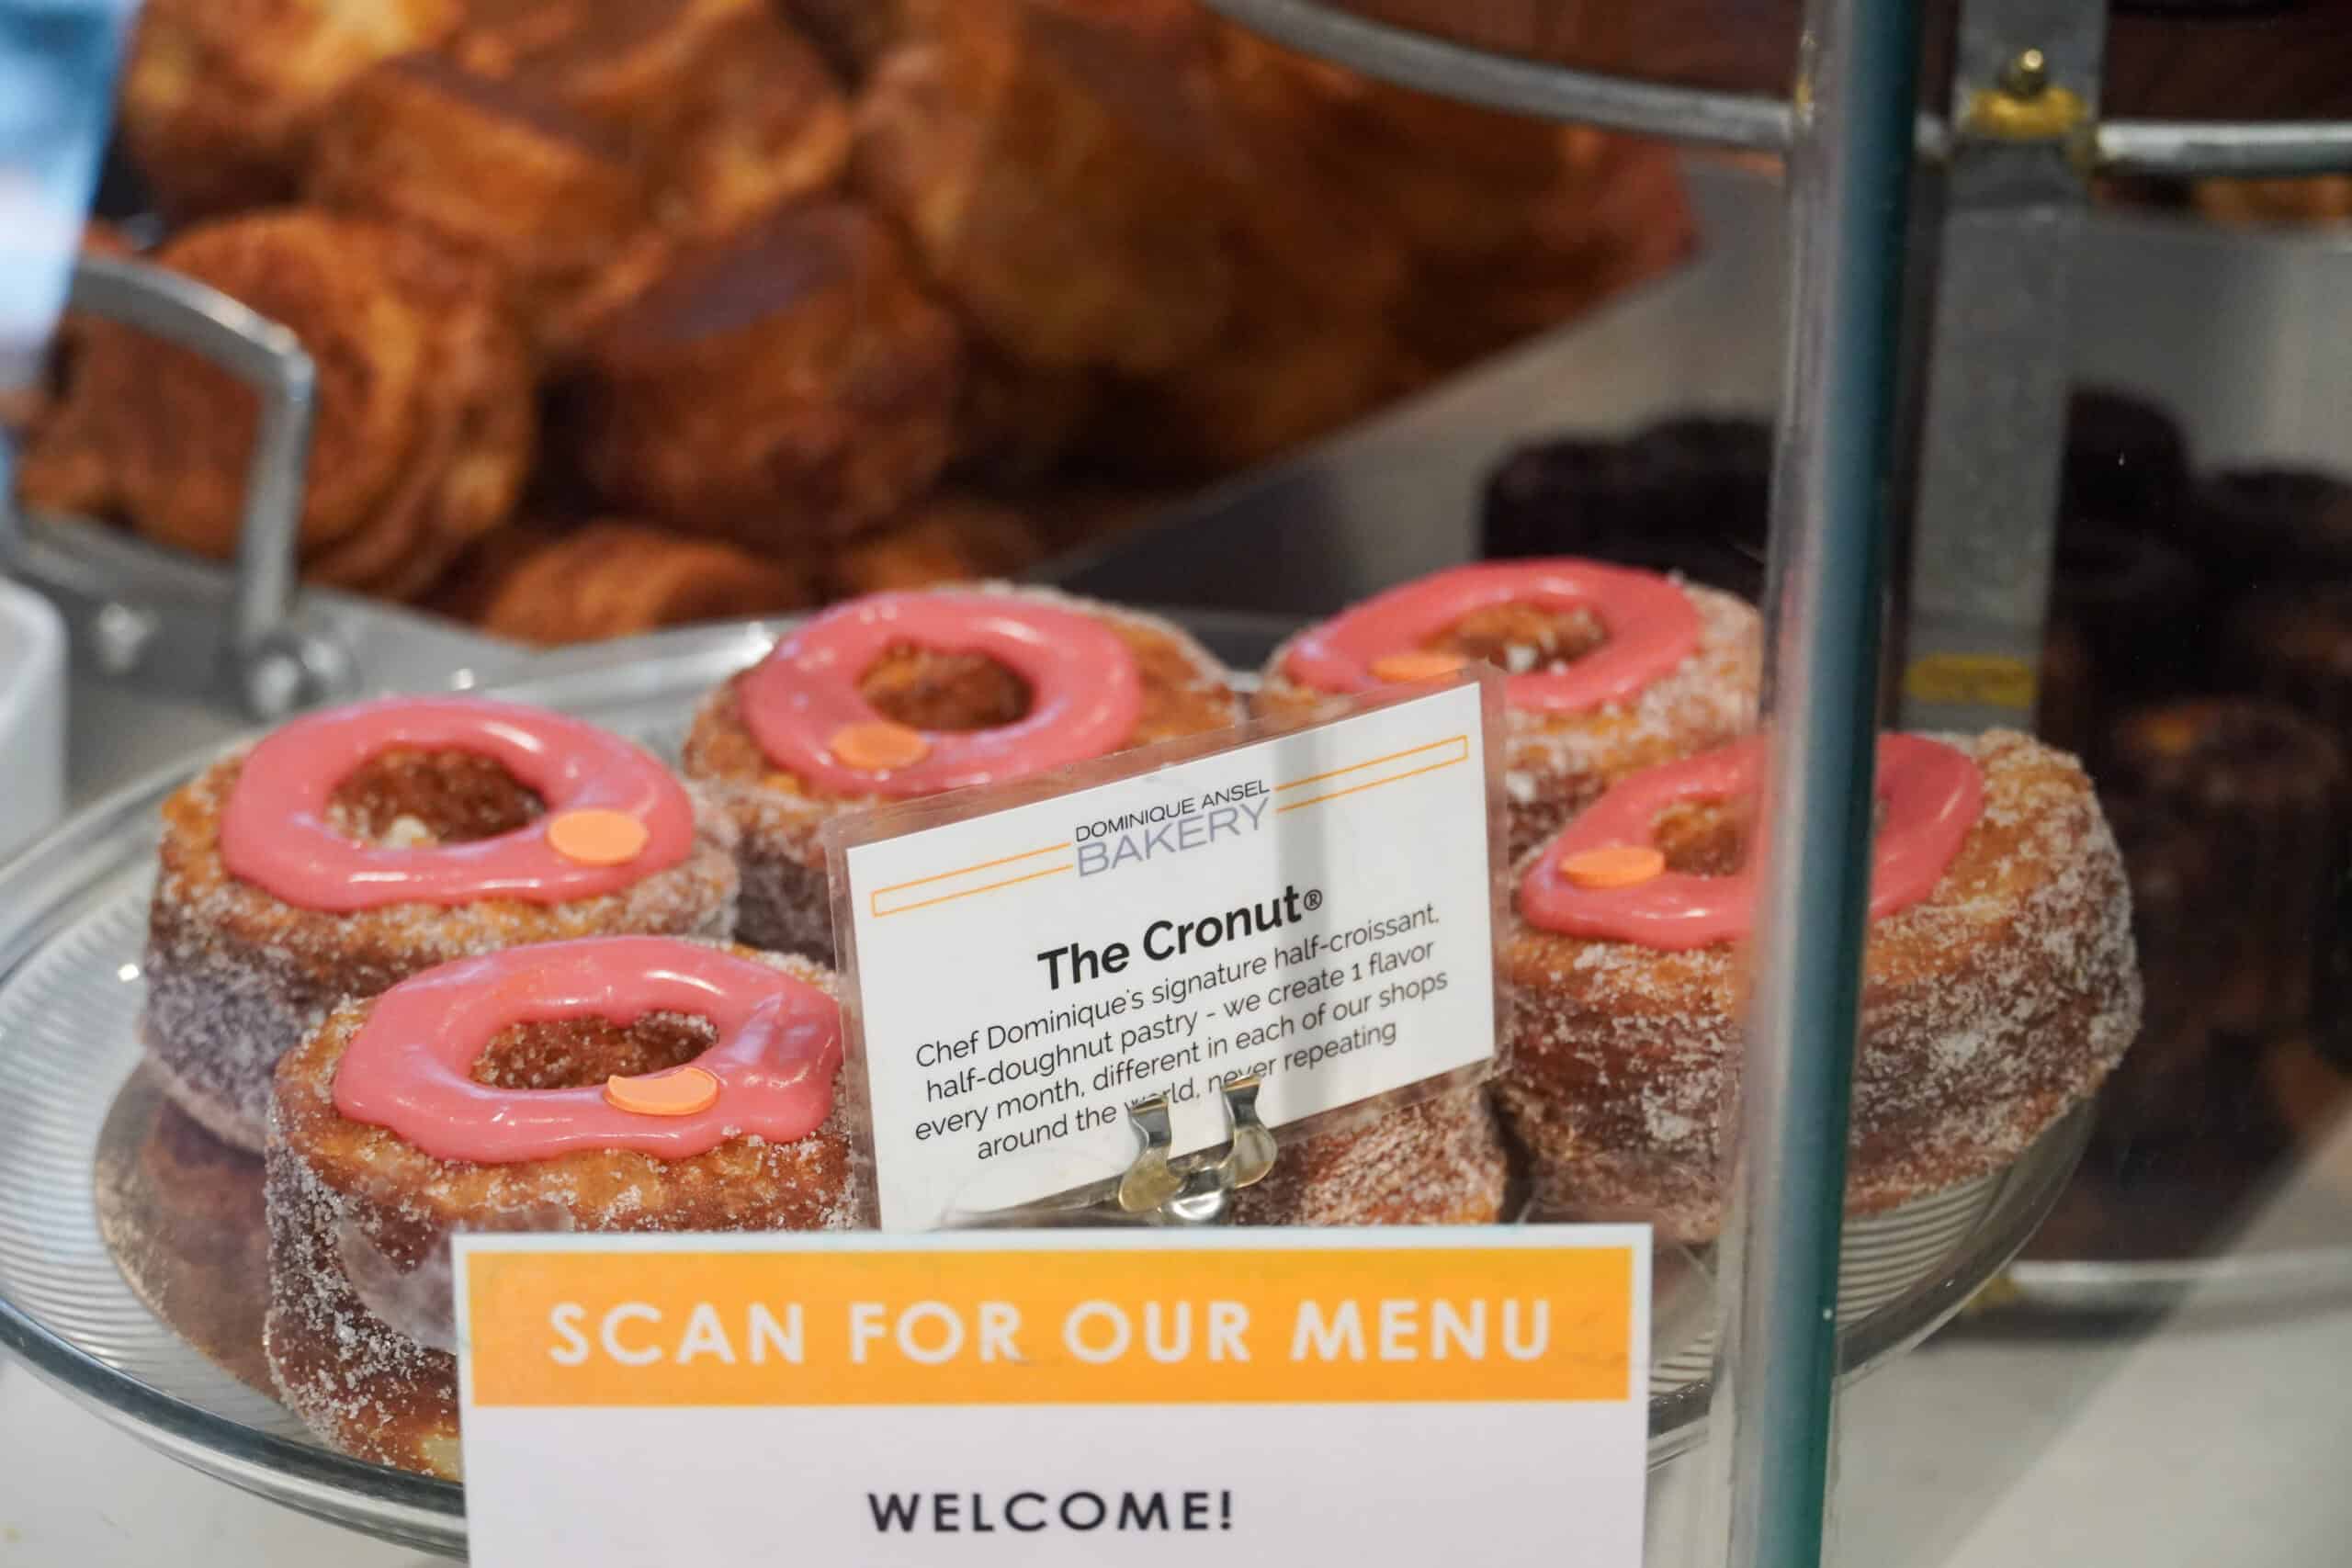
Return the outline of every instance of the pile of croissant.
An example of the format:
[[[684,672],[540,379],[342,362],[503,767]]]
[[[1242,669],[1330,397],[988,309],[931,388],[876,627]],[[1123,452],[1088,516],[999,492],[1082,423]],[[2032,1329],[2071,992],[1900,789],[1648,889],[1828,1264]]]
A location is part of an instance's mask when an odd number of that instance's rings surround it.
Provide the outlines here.
[[[120,140],[164,222],[147,259],[213,285],[294,331],[318,365],[318,416],[301,520],[304,572],[316,581],[460,613],[508,636],[557,642],[967,576],[1004,574],[1137,513],[1153,496],[1263,460],[1668,266],[1692,242],[1671,154],[1661,147],[1455,107],[1283,52],[1184,0],[277,0],[260,6],[148,0],[122,76]],[[34,505],[119,519],[152,538],[216,558],[232,551],[256,407],[225,373],[125,328],[76,319],[62,335],[56,387],[29,430],[22,482]]]

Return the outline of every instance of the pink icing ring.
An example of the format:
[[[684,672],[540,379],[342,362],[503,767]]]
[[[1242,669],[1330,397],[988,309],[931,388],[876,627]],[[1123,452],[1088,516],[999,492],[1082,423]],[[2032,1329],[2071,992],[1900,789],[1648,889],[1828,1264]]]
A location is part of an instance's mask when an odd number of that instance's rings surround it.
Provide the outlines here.
[[[590,725],[541,710],[482,698],[385,698],[297,718],[263,739],[245,756],[222,813],[219,850],[227,871],[299,908],[343,913],[407,903],[458,905],[495,897],[548,905],[616,892],[683,861],[694,844],[694,812],[684,790],[655,759],[621,738]],[[624,812],[643,823],[649,840],[637,857],[616,865],[589,865],[565,859],[548,843],[543,821],[491,839],[418,849],[375,847],[346,838],[329,823],[328,813],[336,786],[369,760],[396,749],[460,750],[494,760],[541,797],[549,812],[595,808]]]
[[[1602,622],[1609,640],[1561,670],[1514,674],[1506,681],[1505,700],[1512,708],[1568,715],[1634,698],[1694,653],[1702,630],[1697,610],[1680,586],[1658,574],[1576,558],[1475,564],[1443,570],[1380,593],[1299,637],[1284,658],[1284,672],[1295,682],[1317,690],[1349,694],[1379,686],[1371,666],[1383,656],[1412,652],[1476,611],[1521,604],[1557,613],[1589,611]]]
[[[741,1135],[792,1143],[813,1132],[829,1114],[841,1043],[839,1009],[822,991],[775,968],[713,948],[663,937],[592,938],[525,947],[436,966],[396,986],[377,999],[335,1067],[335,1108],[347,1120],[382,1127],[436,1159],[501,1164],[548,1158],[577,1150],[628,1150],[667,1159],[690,1157]],[[620,1110],[605,1100],[602,1085],[556,1089],[517,1089],[483,1085],[469,1076],[473,1064],[498,1032],[514,1024],[602,1018],[625,1026],[656,1010],[693,1015],[711,1021],[719,1038],[691,1063],[719,1081],[716,1103],[690,1115],[655,1117]]]
[[[1756,890],[1749,869],[1716,878],[1670,872],[1633,886],[1607,888],[1578,887],[1561,870],[1562,860],[1598,848],[1654,845],[1654,825],[1660,813],[1676,805],[1729,798],[1757,791],[1763,774],[1763,741],[1753,738],[1706,754],[1645,770],[1622,780],[1561,833],[1525,874],[1520,890],[1520,910],[1535,926],[1565,934],[1679,952],[1746,937],[1751,926]],[[1973,760],[1952,747],[1917,736],[1883,735],[1877,745],[1876,795],[1884,808],[1874,846],[1869,916],[1876,921],[1930,895],[1983,811],[1983,775]]]
[[[769,761],[835,795],[912,797],[1028,774],[1106,754],[1127,742],[1142,712],[1142,677],[1132,651],[1115,633],[1088,615],[1001,594],[906,593],[874,594],[820,615],[788,636],[743,681],[741,699],[745,722]],[[831,753],[831,739],[850,725],[887,721],[858,690],[861,677],[891,649],[904,647],[989,657],[1014,671],[1032,689],[1031,711],[1012,724],[969,731],[923,731],[929,749],[919,761],[896,769],[858,769],[843,764]]]

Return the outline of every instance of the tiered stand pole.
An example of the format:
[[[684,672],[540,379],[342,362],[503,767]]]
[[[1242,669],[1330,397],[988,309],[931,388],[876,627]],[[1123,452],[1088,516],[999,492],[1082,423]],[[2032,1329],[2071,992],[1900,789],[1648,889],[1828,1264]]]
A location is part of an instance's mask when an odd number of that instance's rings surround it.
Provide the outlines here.
[[[1848,1128],[1868,891],[1881,626],[1891,536],[1919,34],[1917,0],[1808,0],[1790,157],[1789,325],[1774,471],[1768,622],[1770,753],[1739,1125],[1718,1276],[1729,1284],[1713,1385],[1711,1506],[1726,1510],[1698,1539],[1734,1568],[1809,1568],[1821,1561],[1837,1354],[1835,1316]]]

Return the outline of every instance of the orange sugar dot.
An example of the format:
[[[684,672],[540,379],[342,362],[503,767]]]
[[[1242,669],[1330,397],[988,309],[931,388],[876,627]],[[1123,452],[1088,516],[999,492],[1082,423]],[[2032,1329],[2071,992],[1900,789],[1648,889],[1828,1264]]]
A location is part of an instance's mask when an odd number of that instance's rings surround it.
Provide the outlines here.
[[[719,1082],[711,1072],[689,1065],[670,1071],[632,1077],[610,1076],[604,1089],[605,1100],[622,1111],[652,1116],[683,1116],[695,1114],[715,1103],[719,1094]]]
[[[1432,651],[1416,651],[1382,656],[1370,662],[1370,671],[1378,680],[1389,682],[1410,682],[1437,679],[1455,672],[1464,667],[1466,660],[1459,654]]]
[[[1656,848],[1645,846],[1612,846],[1584,851],[1563,858],[1559,869],[1569,881],[1579,887],[1598,889],[1623,887],[1643,883],[1660,875],[1666,868],[1665,856]]]
[[[845,766],[864,770],[877,771],[908,766],[922,760],[932,748],[922,731],[886,719],[849,724],[833,733],[829,745],[833,755]]]
[[[592,808],[559,812],[548,818],[545,831],[549,844],[560,856],[578,863],[598,866],[624,864],[643,852],[650,837],[646,826],[632,814],[610,809]]]

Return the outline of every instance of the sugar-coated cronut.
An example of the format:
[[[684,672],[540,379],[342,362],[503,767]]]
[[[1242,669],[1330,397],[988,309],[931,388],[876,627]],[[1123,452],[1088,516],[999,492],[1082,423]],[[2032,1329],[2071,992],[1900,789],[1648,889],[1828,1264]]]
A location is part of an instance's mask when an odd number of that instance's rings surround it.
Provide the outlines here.
[[[1158,618],[1043,591],[985,585],[952,591],[877,595],[840,604],[789,636],[761,664],[724,683],[702,703],[684,750],[683,770],[728,811],[739,830],[743,890],[738,933],[748,943],[830,959],[834,947],[820,827],[837,815],[971,784],[997,781],[1238,722],[1241,706],[1221,665],[1185,633]],[[851,747],[870,759],[862,767],[835,753],[839,744],[909,738],[921,749],[891,766],[892,746]]]
[[[1981,778],[1979,807],[1931,885],[1915,880],[1951,813],[1967,811],[1967,789],[1936,759],[1910,779],[1937,794],[1922,825],[1879,835],[1854,1084],[1848,1201],[1858,1213],[1881,1211],[1996,1170],[2099,1085],[2137,1032],[2142,1000],[2122,863],[2087,779],[2075,760],[2018,734],[2000,731],[1942,742],[1893,736],[1886,742],[1956,752]],[[1531,884],[1565,885],[1553,862],[1617,795],[1616,791],[1527,858],[1498,956],[1511,998],[1510,1057],[1498,1093],[1506,1122],[1532,1156],[1537,1202],[1552,1212],[1647,1221],[1673,1238],[1707,1239],[1721,1224],[1721,1169],[1739,1049],[1738,1013],[1745,980],[1736,939],[1669,948],[1651,935],[1679,898],[1702,907],[1724,892],[1703,885],[1738,854],[1699,831],[1675,842],[1703,846],[1692,871],[1669,866],[1656,882],[1584,897],[1562,924],[1589,928],[1577,935],[1536,923],[1525,907]],[[1609,906],[1618,900],[1647,911],[1643,940],[1590,933],[1617,924]],[[1911,807],[1886,800],[1889,822]]]
[[[1235,1194],[1232,1217],[1238,1224],[1329,1225],[1496,1223],[1503,1218],[1508,1181],[1507,1156],[1486,1088],[1473,1085],[1385,1113],[1359,1127],[1305,1139],[1278,1136],[1280,1151],[1275,1165],[1261,1181]]]
[[[338,1000],[373,994],[422,969],[458,957],[526,942],[626,931],[723,937],[733,925],[736,887],[732,826],[635,746],[579,721],[498,702],[448,698],[390,700],[325,711],[286,726],[248,752],[220,761],[167,799],[146,959],[148,1047],[174,1100],[215,1134],[243,1147],[260,1148],[273,1065]],[[635,816],[649,830],[641,857],[601,867],[567,863],[548,840],[547,814],[575,809]]]
[[[327,1443],[361,1458],[455,1478],[459,1464],[448,1237],[462,1231],[747,1231],[848,1229],[859,1206],[849,1141],[834,1090],[841,1033],[831,975],[803,960],[663,937],[616,937],[524,947],[439,966],[373,999],[342,1005],[279,1065],[265,1180],[270,1231],[270,1298],[264,1339],[272,1374],[288,1405]],[[704,1092],[682,1101],[661,1088],[692,1075]]]
[[[1442,571],[1385,592],[1288,640],[1269,660],[1256,705],[1262,714],[1312,714],[1340,696],[1432,674],[1422,654],[1488,660],[1506,670],[1504,755],[1513,854],[1523,852],[1617,779],[1635,770],[1728,741],[1753,723],[1759,654],[1759,623],[1753,608],[1733,596],[1649,572],[1570,558],[1477,564]]]

